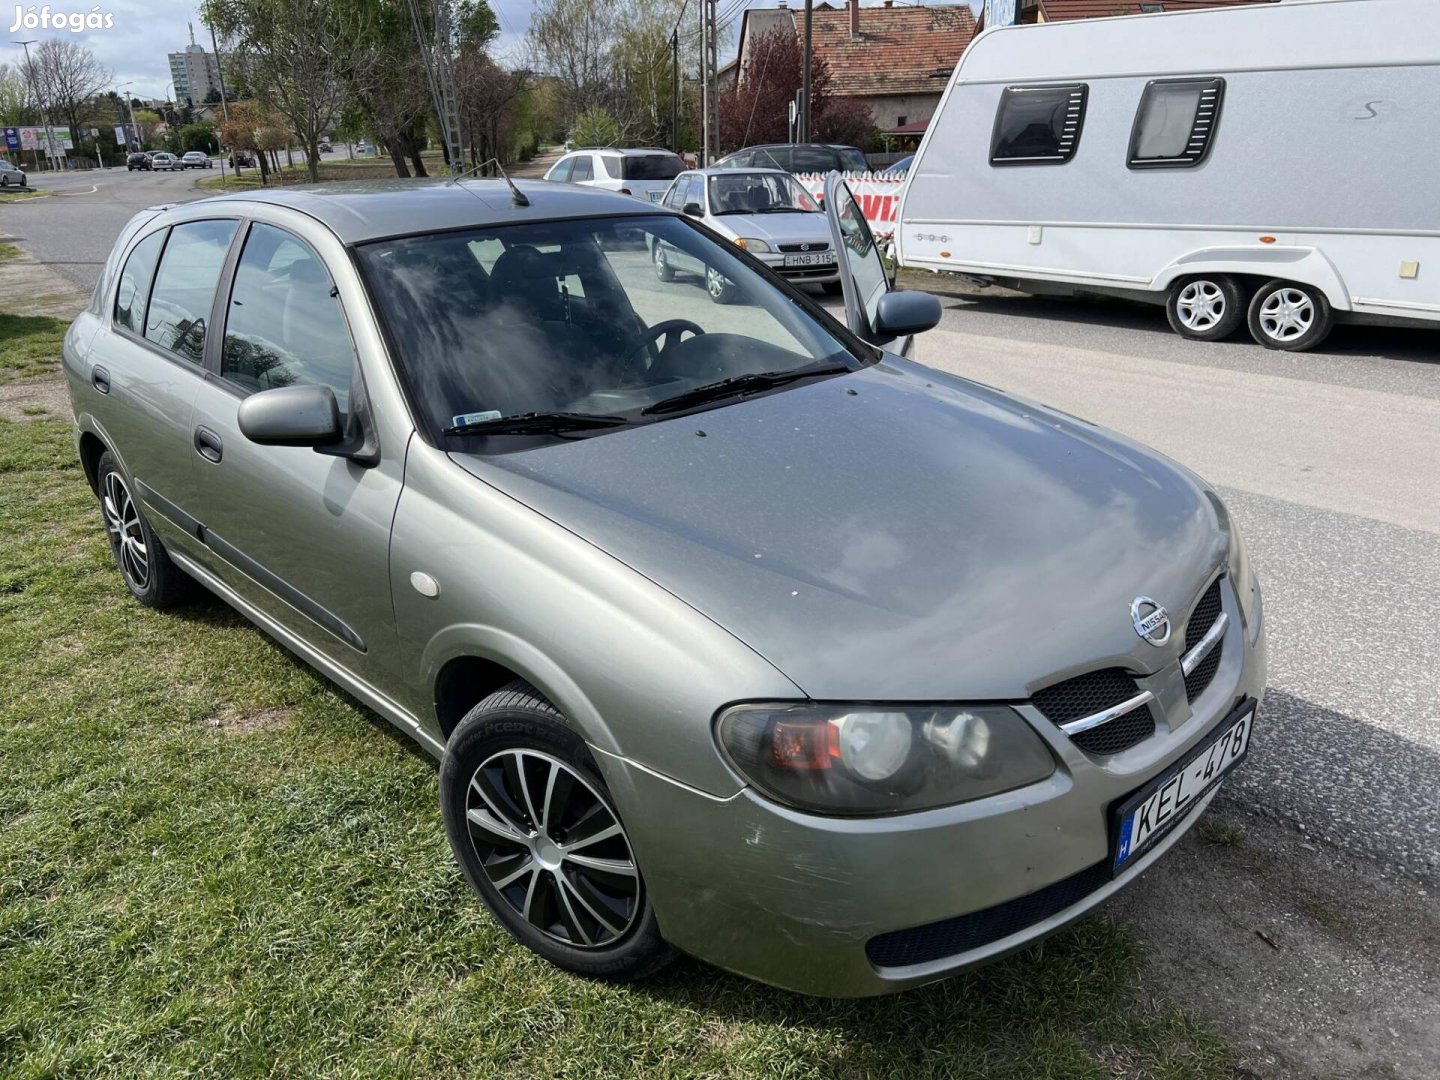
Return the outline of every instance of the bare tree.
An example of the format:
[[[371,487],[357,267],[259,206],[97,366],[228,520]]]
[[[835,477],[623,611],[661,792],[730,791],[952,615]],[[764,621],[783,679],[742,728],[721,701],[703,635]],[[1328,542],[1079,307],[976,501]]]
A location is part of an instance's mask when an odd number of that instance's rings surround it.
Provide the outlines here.
[[[529,87],[530,76],[528,71],[506,71],[482,49],[463,49],[456,65],[456,79],[462,125],[467,135],[464,141],[471,149],[472,167],[491,158],[504,159],[508,156],[506,142],[514,122],[516,104]]]
[[[97,97],[111,85],[113,74],[99,62],[91,50],[74,41],[57,38],[46,38],[32,52],[27,75],[35,92],[56,121],[61,121],[72,129],[76,138],[80,137],[83,120],[90,114]]]

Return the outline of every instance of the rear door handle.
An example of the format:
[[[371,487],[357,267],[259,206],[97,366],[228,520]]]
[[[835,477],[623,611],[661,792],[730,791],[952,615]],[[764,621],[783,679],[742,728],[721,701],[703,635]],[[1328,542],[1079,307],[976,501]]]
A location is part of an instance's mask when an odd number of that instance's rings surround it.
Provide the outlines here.
[[[213,431],[203,426],[195,428],[194,437],[194,444],[197,451],[209,461],[218,463],[222,459],[223,445],[220,436]]]
[[[91,376],[92,385],[100,392],[104,394],[109,394],[111,387],[110,374],[106,368],[97,365],[92,369]]]

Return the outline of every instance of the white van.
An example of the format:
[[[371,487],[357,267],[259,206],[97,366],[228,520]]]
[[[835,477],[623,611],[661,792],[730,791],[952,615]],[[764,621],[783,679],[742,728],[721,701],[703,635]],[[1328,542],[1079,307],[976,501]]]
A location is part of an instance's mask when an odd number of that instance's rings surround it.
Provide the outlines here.
[[[1203,341],[1226,337],[1246,321],[1255,340],[1271,348],[1302,350],[1318,346],[1337,321],[1440,324],[1440,3],[1435,0],[1302,0],[1296,2],[989,29],[966,49],[916,156],[898,212],[895,253],[903,265],[953,271],[1034,291],[1076,290],[1164,302],[1173,329]]]

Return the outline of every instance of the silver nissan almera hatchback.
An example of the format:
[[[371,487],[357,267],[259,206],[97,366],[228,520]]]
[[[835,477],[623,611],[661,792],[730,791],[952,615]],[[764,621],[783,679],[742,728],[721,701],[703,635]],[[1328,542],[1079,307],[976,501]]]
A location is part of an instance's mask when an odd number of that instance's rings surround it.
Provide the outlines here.
[[[126,227],[63,348],[80,454],[125,584],[141,603],[164,608],[198,581],[440,759],[440,802],[456,860],[482,900],[522,944],[574,973],[639,979],[679,950],[763,981],[820,995],[876,995],[924,983],[1017,949],[1085,914],[1142,873],[1192,825],[1248,749],[1266,675],[1260,596],[1240,535],[1220,499],[1197,476],[1118,434],[904,359],[911,337],[940,318],[933,296],[894,290],[861,213],[836,175],[826,194],[835,251],[842,251],[847,328],[731,242],[677,213],[597,189],[493,181],[346,185],[254,192],[143,212]],[[724,278],[736,302],[719,307],[689,283],[659,280],[649,254],[660,243]]]

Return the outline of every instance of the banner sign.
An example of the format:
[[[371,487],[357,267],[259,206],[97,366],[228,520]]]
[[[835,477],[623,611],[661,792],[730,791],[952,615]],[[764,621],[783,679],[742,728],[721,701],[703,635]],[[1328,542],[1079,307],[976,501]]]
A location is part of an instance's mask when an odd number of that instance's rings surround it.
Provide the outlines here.
[[[70,128],[51,126],[49,130],[50,134],[50,148],[47,156],[64,157],[66,151],[74,149]],[[45,150],[46,128],[36,127],[18,127],[19,136],[22,148],[28,150]]]
[[[22,149],[22,145],[18,128],[12,127],[5,127],[4,134],[6,149],[12,152],[17,152]]]
[[[884,240],[894,232],[903,177],[891,177],[873,173],[844,173],[843,179],[858,203],[876,239]],[[796,180],[819,201],[823,200],[825,174],[796,174]]]
[[[117,124],[114,128],[114,133],[116,145],[123,147],[127,145],[125,126]]]

